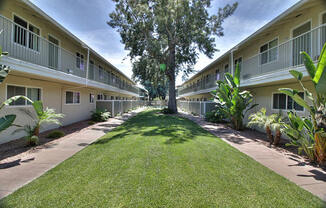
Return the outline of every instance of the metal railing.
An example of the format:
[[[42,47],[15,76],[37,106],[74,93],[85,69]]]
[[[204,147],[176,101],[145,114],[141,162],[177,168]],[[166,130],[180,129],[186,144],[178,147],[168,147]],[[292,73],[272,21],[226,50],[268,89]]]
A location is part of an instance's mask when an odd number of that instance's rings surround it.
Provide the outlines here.
[[[49,40],[46,39],[33,32],[28,28],[23,27],[17,24],[5,17],[0,15],[0,30],[2,30],[0,37],[0,45],[4,51],[8,52],[10,57],[28,62],[49,68],[49,70],[55,70],[74,75],[79,77],[86,78],[86,60],[67,50],[59,46],[59,41],[53,37],[49,37]],[[89,70],[88,79],[103,83],[128,91],[139,94],[138,87],[126,83],[116,76],[103,69],[100,73],[100,68],[90,63]]]
[[[179,89],[178,94],[179,92],[179,96],[187,93],[200,91],[201,90],[209,89],[215,87],[216,85],[217,80],[216,79],[216,75],[210,74],[212,75],[207,76],[201,80],[190,86],[182,89]]]
[[[122,114],[134,109],[138,108],[143,107],[146,105],[146,101],[142,100],[100,100],[96,101],[96,108],[100,110],[104,110],[110,112],[112,117],[114,117],[119,114]]]
[[[272,73],[277,71],[290,69],[303,66],[303,59],[300,53],[301,51],[305,51],[312,57],[313,61],[317,61],[321,52],[323,46],[326,42],[326,25],[324,24],[309,31],[299,36],[282,43],[277,46],[256,55],[243,61],[241,65],[241,80],[244,81],[248,80],[252,78],[260,76],[264,74]],[[189,87],[185,88],[179,90],[179,96],[188,93],[210,88],[216,86],[216,81],[210,79],[208,80],[203,80],[199,82],[199,86],[197,83]],[[210,75],[210,77],[214,77],[214,75]],[[202,82],[208,82],[206,83],[200,83]]]
[[[326,41],[326,25],[322,25],[314,29],[299,36],[289,40],[277,46],[243,61],[241,68],[241,80],[247,80],[259,76],[281,70],[284,70],[303,66],[303,59],[300,53],[301,51],[305,51],[312,57],[313,61],[317,61],[321,52],[322,48]]]
[[[205,117],[206,113],[210,112],[216,108],[216,103],[215,103],[211,101],[177,101],[177,107],[183,111],[197,115],[201,117]]]

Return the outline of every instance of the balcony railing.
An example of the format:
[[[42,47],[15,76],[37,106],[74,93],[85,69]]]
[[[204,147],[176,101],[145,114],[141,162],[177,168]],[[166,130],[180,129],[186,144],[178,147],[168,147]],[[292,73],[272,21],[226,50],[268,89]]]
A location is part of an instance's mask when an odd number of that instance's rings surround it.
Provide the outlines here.
[[[290,69],[303,66],[303,59],[300,53],[301,51],[305,51],[312,57],[313,61],[317,61],[321,52],[322,48],[326,41],[326,25],[322,25],[314,29],[299,36],[289,40],[277,46],[243,61],[241,71],[241,79],[246,80],[266,74],[281,70]]]
[[[289,40],[279,45],[243,61],[241,65],[241,80],[244,81],[266,74],[272,73],[277,71],[290,69],[303,66],[303,59],[300,53],[301,51],[305,51],[312,57],[313,61],[317,61],[321,52],[323,46],[326,42],[326,24],[324,24],[305,33],[299,36]],[[202,90],[211,88],[215,86],[216,82],[213,75],[210,75],[210,78],[207,80],[200,81],[199,84],[195,84],[189,87],[185,88],[179,90],[179,95],[181,95],[192,92],[196,92]]]
[[[181,89],[180,88],[178,92],[180,96],[187,93],[200,91],[203,90],[212,88],[216,86],[216,81],[217,83],[216,77],[218,76],[214,75],[211,75],[207,76],[200,81],[188,87]],[[220,76],[219,76],[220,78],[222,77]]]
[[[0,15],[0,31],[2,30],[0,37],[0,45],[4,51],[8,52],[10,57],[14,58],[49,68],[49,70],[55,70],[74,75],[79,77],[86,78],[86,60],[79,56],[77,56],[69,51],[59,46],[59,41],[54,38],[49,36],[49,40],[46,39],[32,32],[30,28],[25,28],[17,24],[3,16]],[[103,83],[128,91],[139,94],[139,92],[137,87],[126,83],[116,76],[103,69],[98,69],[100,68],[90,63],[89,68],[89,72],[88,79]]]

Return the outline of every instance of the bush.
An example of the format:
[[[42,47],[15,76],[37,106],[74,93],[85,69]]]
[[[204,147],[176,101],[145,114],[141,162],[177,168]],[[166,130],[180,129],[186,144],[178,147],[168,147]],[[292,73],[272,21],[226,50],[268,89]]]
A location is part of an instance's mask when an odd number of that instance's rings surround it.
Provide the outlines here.
[[[226,121],[226,119],[223,113],[219,112],[220,111],[213,110],[213,111],[206,113],[205,117],[205,121],[206,121],[214,123],[225,123]]]
[[[92,121],[88,121],[89,126],[90,125],[93,125],[97,122]]]
[[[107,110],[101,110],[97,109],[94,111],[92,111],[92,115],[91,117],[92,121],[97,122],[103,122],[108,120],[111,116],[110,112],[105,111]]]
[[[30,146],[35,146],[39,144],[39,137],[34,135],[35,136],[28,137],[30,136],[26,137],[27,141],[27,145]]]
[[[53,139],[57,139],[62,137],[65,136],[65,133],[62,131],[55,130],[57,131],[53,131],[47,135],[47,138]]]
[[[163,108],[161,111],[161,113],[166,114],[174,114],[174,111],[170,109],[166,108]]]

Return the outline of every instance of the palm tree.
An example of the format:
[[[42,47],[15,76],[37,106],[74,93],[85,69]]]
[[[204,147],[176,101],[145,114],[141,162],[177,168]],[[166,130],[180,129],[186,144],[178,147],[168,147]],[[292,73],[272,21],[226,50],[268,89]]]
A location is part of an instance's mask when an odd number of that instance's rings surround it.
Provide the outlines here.
[[[54,124],[61,125],[61,123],[59,120],[59,119],[64,117],[64,115],[62,114],[57,114],[54,109],[50,109],[48,108],[44,109],[43,107],[43,103],[40,101],[34,101],[32,104],[33,108],[34,106],[35,114],[32,113],[26,110],[26,114],[27,114],[31,117],[34,122],[33,132],[34,132],[33,136],[39,136],[42,125],[46,123],[50,124]]]

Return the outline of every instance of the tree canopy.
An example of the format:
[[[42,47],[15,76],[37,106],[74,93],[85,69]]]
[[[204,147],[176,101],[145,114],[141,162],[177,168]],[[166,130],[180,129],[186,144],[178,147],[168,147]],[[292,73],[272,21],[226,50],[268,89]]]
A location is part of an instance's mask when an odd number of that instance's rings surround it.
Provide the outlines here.
[[[193,66],[197,61],[199,53],[203,53],[212,58],[216,50],[215,37],[224,36],[222,24],[225,19],[233,14],[237,6],[237,2],[232,5],[227,4],[224,8],[219,8],[216,14],[210,15],[208,10],[211,6],[211,0],[141,0],[137,1],[131,0],[113,0],[115,3],[115,10],[110,15],[111,20],[107,23],[113,28],[116,28],[120,35],[126,50],[129,50],[129,56],[133,63],[133,70],[135,79],[146,80],[159,79],[163,76],[167,77],[169,81],[169,109],[177,112],[176,104],[175,81],[176,76],[181,72],[186,76],[193,71]],[[161,64],[167,67],[160,67]]]

